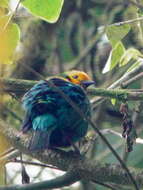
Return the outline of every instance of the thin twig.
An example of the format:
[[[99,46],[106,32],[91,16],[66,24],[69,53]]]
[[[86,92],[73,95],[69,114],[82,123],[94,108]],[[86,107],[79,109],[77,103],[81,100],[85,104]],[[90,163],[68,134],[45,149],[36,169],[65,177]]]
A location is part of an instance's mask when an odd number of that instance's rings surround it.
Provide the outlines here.
[[[0,161],[4,161],[2,160],[6,161],[9,160],[14,159],[20,155],[20,151],[16,149],[17,150],[14,150],[8,154],[7,154],[2,157],[0,157]]]
[[[22,122],[22,120],[17,114],[16,112],[15,114],[15,112],[4,105],[3,106],[4,110],[6,110],[9,114],[20,122]]]
[[[0,154],[0,158],[3,157],[12,152],[16,150],[13,148],[11,148],[9,149],[4,152]]]
[[[110,134],[108,133],[113,134],[117,136],[122,138],[122,134],[113,130],[109,129],[105,129],[101,130],[102,134]],[[143,139],[141,138],[137,138],[136,141],[137,144],[143,144]]]
[[[130,0],[128,0],[128,4],[129,3],[136,6],[137,7],[141,9],[143,9],[142,3],[141,5],[140,3]]]
[[[74,60],[67,64],[71,65],[73,66],[69,68],[71,69],[75,69],[79,67],[81,63],[81,62],[88,54],[95,45],[96,43],[102,36],[105,32],[107,27],[114,26],[119,26],[127,24],[131,24],[135,22],[142,21],[143,19],[143,15],[142,17],[138,17],[138,18],[125,21],[123,21],[115,23],[108,25],[103,26],[103,30],[102,33],[100,33],[95,36],[93,36],[86,46],[87,47],[83,49],[78,57]]]
[[[138,17],[138,18],[125,21],[123,21],[111,24],[112,25],[107,25],[110,26],[119,26],[127,24],[131,24],[135,22],[142,21],[143,19],[143,15],[142,17]]]
[[[113,190],[118,190],[116,188],[111,185],[104,183],[94,180],[92,182],[100,185],[110,189]]]
[[[79,67],[82,61],[88,54],[95,45],[100,38],[101,38],[105,31],[101,31],[103,32],[99,33],[95,36],[94,36],[91,38],[86,46],[86,48],[83,48],[83,49],[79,55],[76,59],[69,63],[66,64],[71,65],[73,65],[68,69],[70,70],[75,69]]]
[[[122,83],[121,84],[122,89],[123,88],[127,88],[129,84],[130,85],[132,83],[137,81],[138,80],[142,79],[143,77],[143,72],[140,73],[126,81]]]
[[[143,70],[143,59],[140,58],[141,64],[137,67],[135,68],[131,71],[127,73],[126,73],[120,78],[115,82],[108,87],[107,89],[112,89],[121,87],[121,84],[124,84],[122,83],[127,81],[130,80],[133,75],[137,75],[141,71]],[[107,99],[103,98],[99,97],[101,98],[95,98],[97,99],[93,98],[91,101],[91,102],[93,105],[94,110],[98,105],[106,100]],[[133,82],[135,81],[133,80],[134,81],[129,81],[128,84],[128,85],[132,83]]]
[[[19,0],[14,11],[13,12],[9,17],[8,20],[4,26],[1,32],[2,34],[4,32],[12,19],[16,13],[21,1],[22,0]]]
[[[21,163],[29,165],[38,166],[43,167],[47,167],[53,169],[60,170],[61,171],[59,168],[45,164],[36,162],[25,161],[16,159],[12,159],[14,160],[9,160],[8,163],[11,162],[17,163]]]

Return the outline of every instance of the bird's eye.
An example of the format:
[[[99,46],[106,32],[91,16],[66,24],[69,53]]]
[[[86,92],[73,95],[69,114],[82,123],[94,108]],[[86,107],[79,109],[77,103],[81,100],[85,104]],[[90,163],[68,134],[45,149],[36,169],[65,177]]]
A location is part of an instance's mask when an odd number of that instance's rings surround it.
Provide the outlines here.
[[[76,79],[79,77],[76,75],[74,75],[73,78]]]
[[[71,80],[69,76],[64,77],[69,80],[70,82]]]

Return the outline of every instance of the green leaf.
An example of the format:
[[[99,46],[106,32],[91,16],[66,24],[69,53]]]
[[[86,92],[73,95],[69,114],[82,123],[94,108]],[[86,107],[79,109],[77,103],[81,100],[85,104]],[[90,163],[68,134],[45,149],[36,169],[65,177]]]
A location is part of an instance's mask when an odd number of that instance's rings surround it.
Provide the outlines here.
[[[116,25],[109,26],[107,27],[106,32],[108,38],[112,46],[113,47],[127,35],[130,30],[131,26],[130,28],[130,25],[125,24],[127,25],[115,26]]]
[[[24,7],[25,7],[34,15],[39,17],[44,20],[48,22],[53,23],[57,21],[61,12],[62,7],[64,2],[64,0],[24,0],[22,3]]]
[[[0,18],[0,64],[7,64],[12,63],[15,51],[16,48],[20,38],[20,31],[18,25],[13,23],[9,23],[7,27],[5,29],[6,23],[7,25],[8,18],[7,16]]]
[[[113,98],[111,100],[112,105],[115,105],[116,104],[116,100],[117,99]]]
[[[0,0],[0,17],[1,17],[8,14],[9,10],[8,11],[9,5],[9,0]]]
[[[105,73],[113,69],[119,62],[121,58],[125,51],[125,49],[122,43],[123,42],[118,42],[115,47],[111,50],[109,57],[103,70],[102,73]]]
[[[8,8],[9,4],[9,0],[1,0],[0,3],[0,8],[3,7],[4,8]]]
[[[122,57],[120,61],[119,66],[123,66],[127,64],[128,62],[129,64],[129,60],[130,62],[132,59],[136,60],[140,57],[143,57],[143,56],[140,52],[140,51],[134,48],[130,48],[126,50]]]

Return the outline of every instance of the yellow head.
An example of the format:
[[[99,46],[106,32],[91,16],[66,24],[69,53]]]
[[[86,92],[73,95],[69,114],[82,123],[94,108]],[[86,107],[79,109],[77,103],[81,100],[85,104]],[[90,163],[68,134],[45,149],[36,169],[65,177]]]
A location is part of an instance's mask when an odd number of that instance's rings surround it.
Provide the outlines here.
[[[87,88],[89,86],[93,84],[95,84],[95,82],[91,80],[91,79],[85,72],[76,70],[71,70],[73,71],[69,71],[64,73],[64,77],[69,81],[75,84],[81,85],[83,88]]]

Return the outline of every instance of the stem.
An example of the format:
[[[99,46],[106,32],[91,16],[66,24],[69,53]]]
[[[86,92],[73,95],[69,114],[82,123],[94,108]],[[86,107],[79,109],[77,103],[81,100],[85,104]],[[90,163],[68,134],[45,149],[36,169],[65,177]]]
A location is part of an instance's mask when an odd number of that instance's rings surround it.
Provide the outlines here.
[[[55,167],[49,165],[36,162],[25,161],[16,159],[15,160],[11,160],[7,162],[21,163],[29,165],[32,165],[42,167],[47,167],[53,169],[60,170],[61,171],[59,168]]]
[[[1,33],[5,32],[6,29],[12,19],[17,11],[18,8],[20,4],[21,0],[19,0],[14,11],[13,12],[9,17],[7,22],[4,26],[1,32]]]

